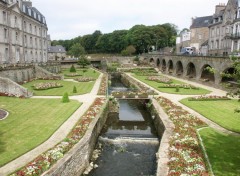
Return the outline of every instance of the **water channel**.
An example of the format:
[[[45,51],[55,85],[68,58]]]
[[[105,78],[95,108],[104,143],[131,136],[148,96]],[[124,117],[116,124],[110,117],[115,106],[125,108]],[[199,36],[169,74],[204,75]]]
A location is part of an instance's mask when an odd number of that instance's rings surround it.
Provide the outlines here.
[[[102,151],[100,156],[95,163],[98,167],[90,172],[89,176],[128,176],[155,175],[156,171],[156,154],[158,150],[159,146],[159,140],[150,114],[147,110],[146,105],[147,100],[119,100],[119,114],[110,114],[104,127],[99,137],[98,144],[101,148]],[[110,88],[110,92],[115,90],[120,91],[128,91],[128,88],[123,85],[119,79],[112,78],[112,83]]]

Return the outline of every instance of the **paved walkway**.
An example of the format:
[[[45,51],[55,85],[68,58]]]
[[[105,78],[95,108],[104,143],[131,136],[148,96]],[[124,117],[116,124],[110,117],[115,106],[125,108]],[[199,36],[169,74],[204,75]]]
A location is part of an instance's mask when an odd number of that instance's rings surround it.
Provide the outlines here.
[[[24,166],[38,156],[49,149],[53,147],[65,138],[74,126],[78,121],[80,117],[81,117],[94,101],[97,96],[98,90],[100,86],[101,81],[103,74],[100,74],[100,75],[90,93],[82,95],[72,96],[70,98],[78,101],[83,103],[72,115],[48,140],[43,143],[37,147],[23,155],[0,168],[0,176],[8,175],[14,171],[18,168],[20,168]],[[60,96],[35,96],[31,98],[63,98]]]
[[[224,133],[233,135],[238,136],[240,136],[240,133],[233,132],[226,129],[220,126],[219,125],[203,116],[190,108],[180,103],[179,101],[185,98],[197,96],[200,96],[198,95],[186,95],[170,94],[161,92],[146,84],[133,77],[130,73],[126,74],[128,75],[134,79],[135,80],[142,83],[143,84],[148,87],[155,90],[159,95],[166,98],[170,100],[179,106],[186,110],[190,113],[196,116],[207,124],[211,127],[219,131]],[[186,83],[212,91],[209,95],[212,95],[225,96],[227,92],[211,87],[193,82],[178,78],[176,78],[171,76],[165,75],[166,76],[170,78],[178,80]]]

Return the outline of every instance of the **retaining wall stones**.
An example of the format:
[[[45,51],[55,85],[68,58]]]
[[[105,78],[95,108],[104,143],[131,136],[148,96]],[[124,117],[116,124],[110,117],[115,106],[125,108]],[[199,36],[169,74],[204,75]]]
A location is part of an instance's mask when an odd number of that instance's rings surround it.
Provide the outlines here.
[[[11,80],[7,78],[4,78],[0,77],[0,93],[1,93],[12,96],[21,97],[31,97],[33,95],[32,92],[30,92],[25,88]]]
[[[88,166],[89,165],[89,161],[90,159],[99,135],[102,128],[106,121],[107,117],[108,110],[106,105],[106,109],[101,112],[98,117],[96,117],[90,125],[89,128],[86,133],[80,141],[80,142],[75,145],[68,153],[64,155],[64,157],[60,160],[48,171],[43,174],[43,176],[80,176]]]

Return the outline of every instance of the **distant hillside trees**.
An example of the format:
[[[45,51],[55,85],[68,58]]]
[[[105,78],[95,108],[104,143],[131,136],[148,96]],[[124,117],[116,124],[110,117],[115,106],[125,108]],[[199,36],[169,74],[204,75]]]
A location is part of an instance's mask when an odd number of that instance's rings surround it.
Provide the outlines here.
[[[177,28],[174,24],[166,23],[166,24],[150,26],[140,25],[134,25],[131,29],[127,30],[118,30],[111,32],[113,33],[102,34],[101,31],[97,30],[94,33],[82,36],[77,37],[70,40],[58,40],[52,41],[52,45],[61,45],[65,47],[68,53],[68,54],[72,54],[72,47],[77,44],[79,44],[85,49],[86,53],[120,53],[127,49],[128,46],[132,46],[135,50],[136,54],[147,52],[151,46],[157,46],[157,50],[158,49],[166,47],[171,47],[175,46],[175,44],[177,33]]]

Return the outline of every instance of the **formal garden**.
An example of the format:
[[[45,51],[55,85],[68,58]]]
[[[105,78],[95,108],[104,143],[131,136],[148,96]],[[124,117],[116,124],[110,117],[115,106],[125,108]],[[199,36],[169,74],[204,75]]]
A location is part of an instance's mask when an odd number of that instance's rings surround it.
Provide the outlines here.
[[[62,103],[61,99],[24,99],[8,97],[0,97],[0,108],[9,111],[9,116],[5,119],[0,122],[0,166],[1,166],[20,156],[41,144],[49,138],[79,107],[81,104],[78,102],[73,100],[68,103]]]
[[[81,69],[77,68],[75,72],[70,72],[70,69],[63,69],[62,74],[62,76],[63,74],[65,79],[71,79],[69,80],[44,80],[40,79],[29,82],[25,84],[23,84],[24,87],[33,92],[35,96],[61,96],[66,92],[67,92],[69,96],[75,95],[79,95],[89,93],[92,89],[95,83],[95,80],[99,77],[100,73],[94,69],[88,68]]]
[[[161,92],[173,94],[188,95],[196,95],[207,94],[211,92],[205,89],[193,86],[194,85],[187,84],[177,80],[171,79],[156,72],[155,70],[151,69],[138,70],[134,69],[136,70],[130,70],[133,77],[147,84],[152,87]]]

